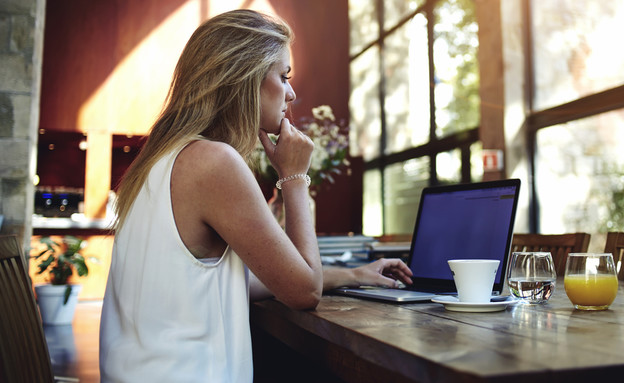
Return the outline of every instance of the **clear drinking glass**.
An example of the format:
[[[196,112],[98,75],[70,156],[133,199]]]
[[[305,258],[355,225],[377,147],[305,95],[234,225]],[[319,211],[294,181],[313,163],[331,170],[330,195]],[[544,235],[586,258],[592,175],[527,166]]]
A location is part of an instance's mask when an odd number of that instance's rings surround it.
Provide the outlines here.
[[[509,288],[512,295],[521,302],[531,304],[538,304],[547,302],[554,291],[556,283],[556,273],[554,267],[554,263],[550,252],[513,252],[508,271],[507,279]]]
[[[614,300],[617,294],[618,284],[616,270],[612,254],[610,253],[570,253],[567,259],[564,281],[564,287],[568,297],[576,309],[583,310],[606,310]]]

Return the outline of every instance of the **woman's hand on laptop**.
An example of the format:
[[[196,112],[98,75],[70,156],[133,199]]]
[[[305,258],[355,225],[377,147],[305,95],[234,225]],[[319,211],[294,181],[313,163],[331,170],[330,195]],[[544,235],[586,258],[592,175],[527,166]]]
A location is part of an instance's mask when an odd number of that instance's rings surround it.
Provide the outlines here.
[[[324,268],[324,290],[329,290],[340,287],[377,286],[395,288],[399,287],[399,281],[408,285],[412,284],[411,276],[412,272],[402,260],[394,258],[383,258],[369,264],[355,268],[340,268],[328,267]]]

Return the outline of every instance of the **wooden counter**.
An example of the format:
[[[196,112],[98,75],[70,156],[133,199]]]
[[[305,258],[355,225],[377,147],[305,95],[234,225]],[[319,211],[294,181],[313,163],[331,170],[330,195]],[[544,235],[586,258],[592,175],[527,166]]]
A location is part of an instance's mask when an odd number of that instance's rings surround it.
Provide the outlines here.
[[[563,283],[559,280],[554,296],[545,305],[529,305],[515,304],[504,311],[491,313],[462,313],[447,311],[441,304],[427,303],[397,305],[337,296],[325,296],[315,311],[294,311],[274,300],[252,303],[251,320],[254,337],[256,381],[343,382],[546,382],[605,381],[624,376],[624,289],[621,281],[617,299],[609,310],[600,312],[583,312],[574,309],[565,294]]]

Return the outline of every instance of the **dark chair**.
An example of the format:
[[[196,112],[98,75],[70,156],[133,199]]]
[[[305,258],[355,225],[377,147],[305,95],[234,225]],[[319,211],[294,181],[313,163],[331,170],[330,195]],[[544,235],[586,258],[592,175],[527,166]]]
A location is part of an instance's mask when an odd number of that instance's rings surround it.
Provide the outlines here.
[[[54,377],[47,345],[41,321],[25,266],[21,248],[15,236],[0,236],[0,382],[25,383],[54,382]]]
[[[613,255],[619,280],[624,280],[624,232],[608,232],[607,235],[604,252],[607,253],[612,253]]]
[[[555,266],[555,270],[558,276],[564,276],[567,257],[568,253],[578,253],[587,252],[591,236],[587,233],[570,233],[568,234],[514,234],[512,242],[512,252],[518,252],[522,251],[533,252],[537,252],[542,251],[551,253]]]

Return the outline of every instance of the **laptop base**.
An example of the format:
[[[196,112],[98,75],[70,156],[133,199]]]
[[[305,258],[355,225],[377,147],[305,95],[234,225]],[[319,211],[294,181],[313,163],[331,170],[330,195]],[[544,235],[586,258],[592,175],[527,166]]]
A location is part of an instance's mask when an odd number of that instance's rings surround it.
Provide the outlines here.
[[[415,302],[428,302],[439,294],[403,289],[396,289],[376,287],[366,287],[362,288],[340,288],[332,290],[332,292],[342,295],[380,300],[390,302],[404,303]]]

